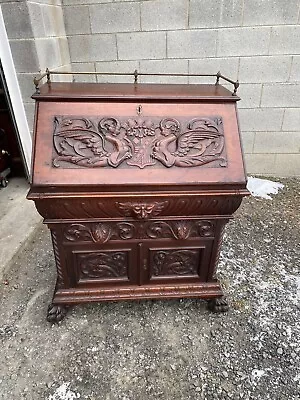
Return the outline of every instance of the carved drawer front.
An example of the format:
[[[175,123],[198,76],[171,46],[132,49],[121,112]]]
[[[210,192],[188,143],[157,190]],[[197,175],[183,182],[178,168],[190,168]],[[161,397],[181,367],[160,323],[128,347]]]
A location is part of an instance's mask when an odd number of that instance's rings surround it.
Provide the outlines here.
[[[86,198],[53,198],[35,202],[39,211],[46,219],[68,219],[76,220],[93,218],[102,219],[107,219],[116,218],[120,219],[129,218],[138,221],[143,221],[166,218],[170,216],[179,218],[183,215],[193,217],[204,215],[230,215],[238,208],[243,197],[239,194],[233,195],[191,195],[185,194],[173,196],[156,196],[154,200],[149,197],[137,196],[132,198],[115,196],[104,198],[91,196]]]
[[[123,241],[145,239],[171,239],[180,240],[192,238],[213,238],[215,234],[216,221],[205,219],[187,219],[183,220],[173,220],[125,221],[107,221],[90,223],[86,222],[67,224],[63,224],[63,237],[64,243],[68,245],[80,243],[88,243],[103,244],[115,241]]]
[[[169,245],[161,243],[161,244],[157,246],[151,244],[148,246],[143,244],[143,258],[142,262],[143,278],[144,282],[150,281],[161,282],[180,280],[189,282],[192,281],[205,281],[207,277],[207,261],[211,252],[211,241],[201,243],[194,241],[190,241],[188,242],[181,242],[180,245],[173,243]]]
[[[112,247],[104,246],[101,248],[94,249],[72,250],[72,261],[68,267],[72,270],[72,275],[75,281],[72,283],[76,286],[96,284],[110,285],[121,284],[137,284],[137,264],[135,248],[131,247],[117,246]]]

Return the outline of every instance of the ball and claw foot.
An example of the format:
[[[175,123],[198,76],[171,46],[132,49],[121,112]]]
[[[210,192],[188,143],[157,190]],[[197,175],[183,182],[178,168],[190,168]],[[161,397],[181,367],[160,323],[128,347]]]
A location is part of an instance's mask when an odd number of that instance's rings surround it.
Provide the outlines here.
[[[62,305],[54,304],[50,304],[48,308],[47,315],[47,321],[53,323],[57,323],[63,320],[67,313],[67,307],[66,307]]]
[[[220,297],[218,298],[214,298],[208,301],[208,309],[211,311],[216,313],[227,312],[229,309],[228,303],[226,298],[224,297]]]

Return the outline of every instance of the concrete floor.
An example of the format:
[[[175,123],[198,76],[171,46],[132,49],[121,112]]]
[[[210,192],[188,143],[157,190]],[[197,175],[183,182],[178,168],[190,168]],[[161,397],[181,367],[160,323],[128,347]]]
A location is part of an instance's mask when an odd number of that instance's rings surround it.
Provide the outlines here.
[[[217,275],[224,285],[231,307],[227,314],[218,315],[207,312],[205,302],[194,300],[148,301],[94,304],[74,307],[62,323],[53,326],[45,320],[47,306],[51,299],[55,278],[55,269],[49,233],[45,227],[38,229],[6,270],[0,289],[1,305],[0,339],[1,343],[0,362],[0,399],[61,400],[85,399],[94,400],[185,400],[189,399],[210,400],[300,400],[300,261],[299,238],[300,180],[281,180],[286,187],[271,200],[247,198],[227,228]]]
[[[36,228],[41,222],[41,218],[37,213],[33,202],[26,200],[26,196],[29,189],[29,185],[25,178],[9,178],[8,186],[5,188],[0,187],[0,279],[1,279],[12,259],[15,255],[23,246]]]

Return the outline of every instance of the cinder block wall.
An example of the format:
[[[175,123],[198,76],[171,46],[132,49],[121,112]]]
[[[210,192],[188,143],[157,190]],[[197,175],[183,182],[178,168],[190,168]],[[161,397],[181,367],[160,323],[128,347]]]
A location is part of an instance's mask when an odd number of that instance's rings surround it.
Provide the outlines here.
[[[143,72],[155,72],[210,73],[219,71],[241,82],[240,93],[242,100],[239,104],[242,134],[248,172],[253,173],[284,175],[300,175],[300,33],[299,0],[135,0],[63,0],[64,17],[73,71],[132,71],[136,68]],[[85,80],[95,81],[96,77],[90,77]],[[186,82],[182,78],[175,82]],[[191,79],[191,83],[197,82]]]
[[[61,0],[10,1],[0,1],[5,25],[15,66],[27,117],[29,128],[32,132],[33,127],[34,109],[34,101],[30,98],[34,91],[33,77],[39,74],[39,71],[45,71],[46,67],[61,70],[70,69],[70,61],[68,44],[65,31]]]

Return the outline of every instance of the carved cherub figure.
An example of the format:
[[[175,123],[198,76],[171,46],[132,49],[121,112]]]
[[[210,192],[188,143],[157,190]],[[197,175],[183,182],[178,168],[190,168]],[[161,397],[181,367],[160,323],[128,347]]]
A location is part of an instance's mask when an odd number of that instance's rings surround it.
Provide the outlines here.
[[[132,147],[131,143],[127,139],[122,131],[119,121],[112,117],[110,118],[103,118],[99,123],[99,130],[106,140],[113,145],[113,151],[109,155],[108,160],[108,164],[112,166],[112,167],[116,167],[122,163],[126,159],[131,158],[132,154]]]

